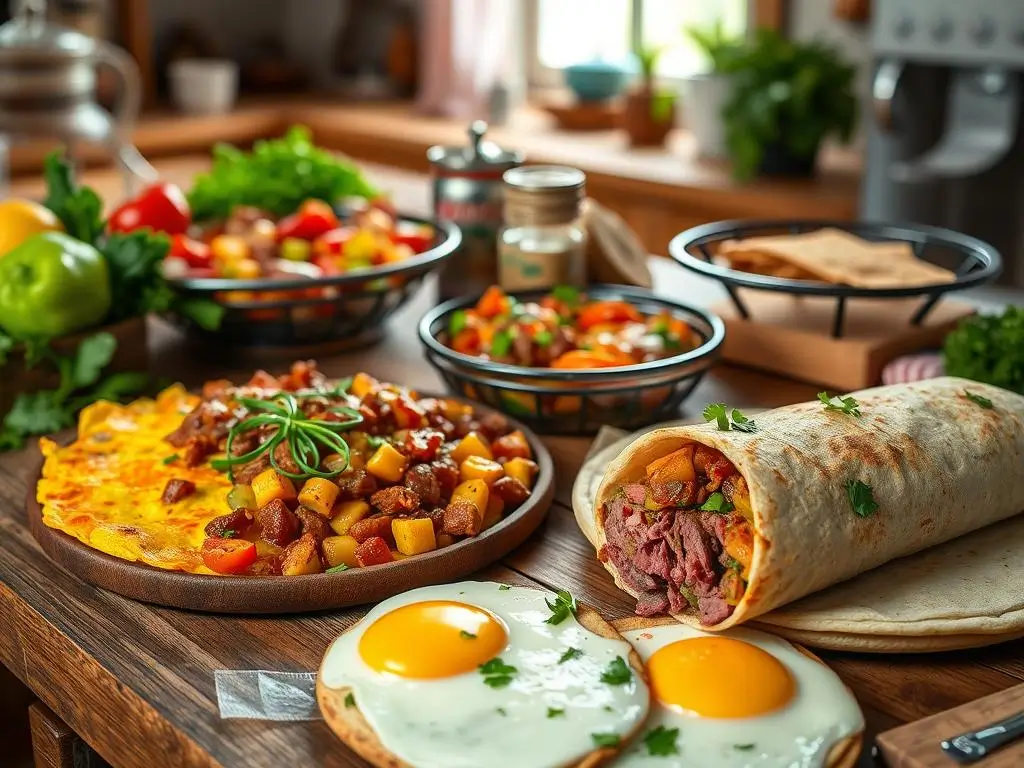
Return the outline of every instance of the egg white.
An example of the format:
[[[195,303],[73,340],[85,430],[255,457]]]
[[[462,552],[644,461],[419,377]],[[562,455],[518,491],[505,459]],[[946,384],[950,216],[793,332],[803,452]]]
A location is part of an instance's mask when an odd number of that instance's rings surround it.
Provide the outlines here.
[[[352,687],[356,704],[386,748],[416,768],[476,768],[501,765],[505,768],[545,768],[572,764],[596,748],[591,734],[616,733],[624,738],[638,727],[649,712],[650,693],[646,684],[633,673],[631,682],[617,686],[601,682],[601,674],[616,657],[628,658],[630,647],[626,642],[599,637],[583,627],[571,616],[556,625],[544,623],[553,614],[544,602],[555,595],[539,590],[487,582],[464,582],[417,589],[388,599],[372,609],[362,621],[331,644],[321,668],[321,682],[330,688]],[[413,680],[379,672],[366,665],[357,650],[361,636],[376,619],[401,606],[431,600],[454,600],[486,609],[499,618],[508,630],[508,643],[498,657],[519,670],[508,687],[491,689],[478,671],[441,679]],[[582,650],[583,656],[558,664],[560,657],[570,647]],[[565,710],[563,715],[548,717],[548,708]]]
[[[615,768],[811,768],[823,767],[829,751],[839,740],[864,730],[863,716],[855,700],[843,683],[829,668],[803,654],[784,639],[753,630],[735,629],[718,633],[708,633],[679,624],[622,632],[646,663],[657,650],[678,640],[707,636],[722,636],[750,643],[773,655],[790,671],[795,683],[795,697],[783,708],[762,716],[730,719],[705,718],[678,713],[655,701],[643,733],[614,763]],[[678,754],[667,756],[651,756],[642,737],[658,726],[680,730],[676,742]],[[736,697],[742,697],[743,691],[735,691]]]

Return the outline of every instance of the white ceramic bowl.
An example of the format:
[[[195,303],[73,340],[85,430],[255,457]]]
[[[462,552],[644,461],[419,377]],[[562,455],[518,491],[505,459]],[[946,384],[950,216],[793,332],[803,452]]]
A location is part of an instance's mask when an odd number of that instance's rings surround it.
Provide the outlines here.
[[[234,61],[219,59],[183,59],[170,64],[168,71],[172,101],[180,111],[191,114],[220,114],[229,111],[234,104],[237,96],[239,71],[238,65]]]

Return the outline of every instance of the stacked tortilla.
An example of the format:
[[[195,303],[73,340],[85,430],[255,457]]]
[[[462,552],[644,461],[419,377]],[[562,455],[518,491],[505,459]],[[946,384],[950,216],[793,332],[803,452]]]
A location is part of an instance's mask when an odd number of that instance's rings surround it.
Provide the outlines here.
[[[860,404],[861,417],[824,409],[820,402],[791,406],[757,415],[757,432],[718,431],[715,424],[660,429],[639,437],[608,466],[591,512],[579,522],[599,551],[607,543],[602,512],[619,487],[643,477],[645,465],[693,441],[721,450],[748,482],[756,543],[746,591],[730,617],[710,628],[718,630],[754,619],[768,630],[819,646],[882,650],[926,650],[984,644],[1024,633],[1024,595],[1012,578],[1024,561],[1024,518],[1011,519],[1024,509],[1024,397],[995,387],[958,379],[944,378],[853,393]],[[880,508],[867,517],[853,511],[845,483],[852,477],[869,485]],[[609,561],[605,564],[620,587],[636,596]],[[688,612],[675,617],[693,625],[698,619]]]

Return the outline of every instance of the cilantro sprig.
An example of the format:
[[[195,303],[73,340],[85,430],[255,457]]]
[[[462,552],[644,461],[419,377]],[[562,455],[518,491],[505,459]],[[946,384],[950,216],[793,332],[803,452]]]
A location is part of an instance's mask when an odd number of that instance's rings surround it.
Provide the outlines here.
[[[592,740],[595,746],[602,747],[607,747],[611,748],[618,747],[621,742],[621,738],[618,734],[612,733],[591,733]]]
[[[554,601],[544,601],[553,614],[544,622],[551,625],[558,625],[571,615],[575,616],[577,611],[577,603],[574,597],[566,590],[558,590]]]
[[[677,741],[679,734],[679,728],[674,728],[670,729],[664,726],[658,726],[647,733],[643,738],[645,744],[649,755],[654,756],[668,756],[678,754],[679,750],[677,745]]]
[[[726,499],[723,493],[715,490],[699,508],[701,511],[709,511],[724,514],[730,512],[734,509],[734,505]]]
[[[581,657],[584,655],[582,650],[574,647],[570,647],[561,655],[557,663],[560,665],[567,662]]]
[[[565,717],[565,712],[564,708],[555,708],[549,707],[547,710],[547,719],[553,719],[557,717]]]
[[[983,396],[971,392],[965,389],[962,395],[975,404],[985,409],[994,409],[994,405],[991,400]]]
[[[479,666],[479,670],[483,677],[483,682],[490,687],[495,688],[502,688],[506,687],[511,683],[518,671],[516,667],[504,663],[501,658],[495,658]]]
[[[852,396],[841,397],[841,396],[830,397],[826,390],[818,393],[817,398],[823,403],[825,411],[838,411],[848,415],[858,417],[862,416],[859,406],[859,402]]]
[[[629,683],[632,679],[632,672],[625,660],[620,656],[616,656],[603,671],[600,677],[601,682],[611,685],[623,685]]]
[[[716,422],[719,431],[726,431],[733,430],[746,433],[758,431],[755,422],[749,419],[739,409],[731,409],[723,403],[717,403],[706,406],[702,414],[706,422]]]
[[[850,479],[845,482],[846,493],[852,509],[855,514],[864,518],[872,516],[879,509],[879,505],[875,500],[871,486],[857,479]]]

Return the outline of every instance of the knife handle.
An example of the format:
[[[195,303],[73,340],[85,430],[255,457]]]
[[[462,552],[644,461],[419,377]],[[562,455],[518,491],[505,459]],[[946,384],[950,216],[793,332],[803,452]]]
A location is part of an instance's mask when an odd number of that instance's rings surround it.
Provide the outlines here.
[[[1005,719],[974,732],[969,732],[941,742],[941,747],[946,754],[961,764],[970,764],[982,759],[993,751],[1019,738],[1024,737],[1024,712],[1020,712]]]

